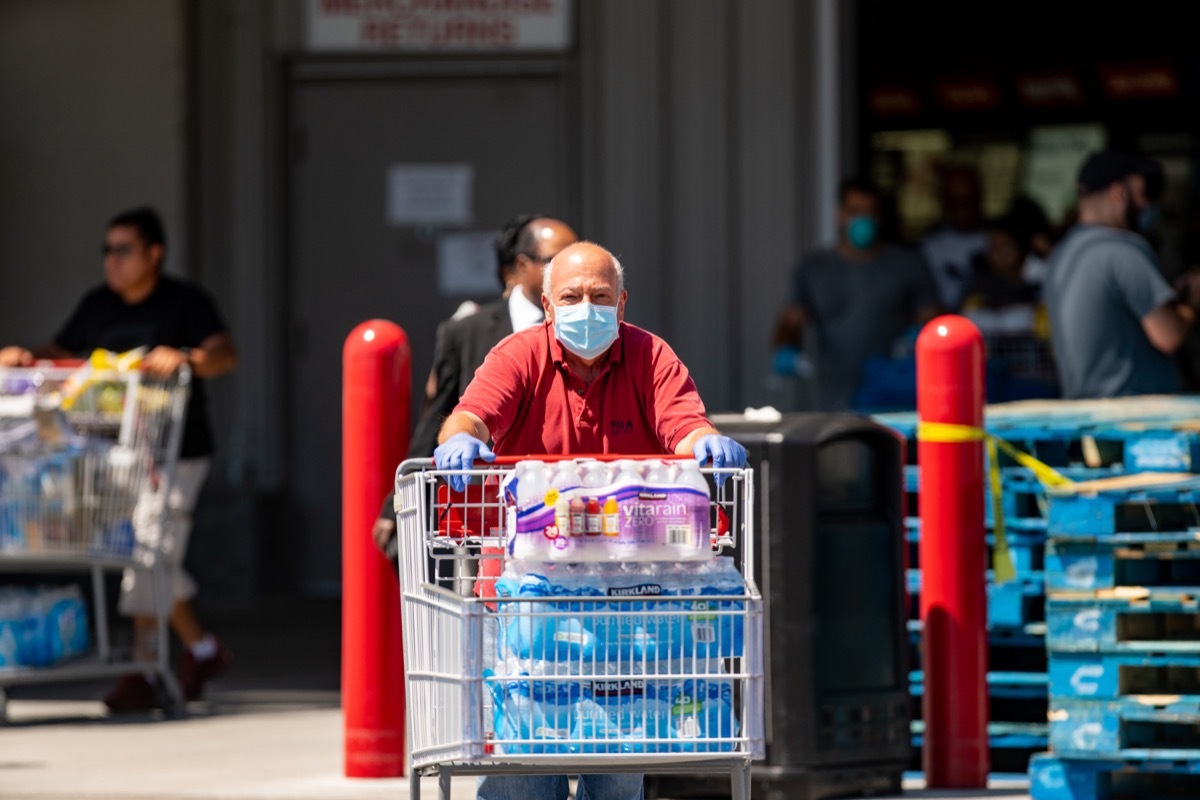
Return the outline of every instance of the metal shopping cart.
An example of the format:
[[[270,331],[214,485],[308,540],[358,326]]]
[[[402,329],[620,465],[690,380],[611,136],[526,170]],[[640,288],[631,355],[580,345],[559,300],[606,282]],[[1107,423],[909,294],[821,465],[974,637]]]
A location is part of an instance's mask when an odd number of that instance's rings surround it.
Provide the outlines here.
[[[702,470],[729,478],[711,496],[711,529],[700,533],[718,554],[728,550],[737,556],[701,562],[663,562],[594,569],[627,571],[622,587],[600,592],[588,586],[589,567],[555,563],[540,571],[562,579],[554,591],[506,594],[502,587],[506,530],[516,512],[502,491],[517,461],[501,458],[494,465],[465,472],[439,471],[426,459],[406,461],[397,472],[396,490],[407,719],[412,767],[411,798],[420,800],[420,776],[438,774],[440,798],[449,800],[453,774],[730,773],[734,800],[749,800],[751,760],[764,757],[762,598],[754,581],[753,488],[751,469]],[[736,580],[702,593],[690,586],[689,570],[711,570],[729,565]],[[465,492],[453,492],[442,479],[461,474],[473,476]],[[521,584],[534,586],[544,577],[527,570]],[[655,572],[653,587],[643,573]]]
[[[46,643],[62,633],[63,621],[55,625],[39,619],[0,619],[0,642],[7,644],[0,668],[0,722],[4,720],[6,689],[15,685],[104,678],[143,669],[156,671],[170,711],[182,708],[182,695],[168,663],[169,592],[157,545],[135,535],[135,525],[168,525],[163,499],[172,483],[191,377],[186,368],[167,378],[153,377],[136,370],[93,369],[87,364],[0,368],[0,572],[91,574],[94,644],[70,658],[55,657]],[[151,662],[117,650],[111,637],[104,580],[106,573],[132,566],[148,568],[158,601],[158,652]],[[71,620],[71,627],[86,625],[86,617]]]

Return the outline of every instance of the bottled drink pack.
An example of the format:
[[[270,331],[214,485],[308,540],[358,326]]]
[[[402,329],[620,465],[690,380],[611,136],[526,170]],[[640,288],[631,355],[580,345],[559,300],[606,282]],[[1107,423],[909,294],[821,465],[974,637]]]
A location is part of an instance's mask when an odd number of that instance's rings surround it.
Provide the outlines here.
[[[497,663],[495,669],[483,672],[492,697],[492,719],[498,752],[505,754],[727,752],[735,748],[732,740],[739,728],[732,702],[732,679],[720,677],[718,668],[704,677],[686,677],[694,671],[692,662],[683,660],[647,665],[600,665],[554,663],[510,658]]]
[[[497,598],[498,656],[557,661],[583,659],[612,663],[683,658],[727,658],[744,654],[742,601],[727,598],[744,595],[744,582],[731,557],[718,557],[706,562],[649,563],[548,563],[526,571],[522,563],[509,563],[495,585]]]
[[[63,587],[7,587],[0,589],[0,667],[43,667],[85,652],[90,646],[87,612],[79,586],[71,585]]]
[[[517,560],[569,562],[621,561],[685,561],[711,559],[710,488],[694,460],[675,468],[658,459],[642,463],[625,459],[615,464],[580,458],[548,466],[537,460],[520,461],[504,484],[504,496],[509,504],[506,557]]]

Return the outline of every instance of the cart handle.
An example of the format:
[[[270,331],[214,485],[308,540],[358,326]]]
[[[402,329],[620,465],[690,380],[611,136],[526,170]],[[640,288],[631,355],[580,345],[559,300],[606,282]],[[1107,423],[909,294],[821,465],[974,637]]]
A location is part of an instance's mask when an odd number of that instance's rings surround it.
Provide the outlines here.
[[[538,460],[551,463],[565,460],[586,459],[608,462],[626,459],[639,460],[656,459],[666,461],[694,460],[693,455],[667,454],[656,455],[650,454],[635,455],[608,453],[590,454],[580,453],[578,454],[538,454],[503,456],[497,456],[492,462],[477,461],[479,468],[490,466],[513,466],[520,462],[530,460]],[[435,467],[434,462],[432,458],[410,458],[402,462],[397,471],[401,476]]]
[[[642,454],[636,455],[612,453],[573,453],[569,454],[537,454],[502,456],[497,456],[492,462],[484,462],[484,466],[507,466],[514,465],[522,461],[535,460],[551,463],[578,459],[583,460],[594,460],[604,462],[612,462],[620,460],[658,460],[667,461],[694,460],[693,455],[667,454]]]

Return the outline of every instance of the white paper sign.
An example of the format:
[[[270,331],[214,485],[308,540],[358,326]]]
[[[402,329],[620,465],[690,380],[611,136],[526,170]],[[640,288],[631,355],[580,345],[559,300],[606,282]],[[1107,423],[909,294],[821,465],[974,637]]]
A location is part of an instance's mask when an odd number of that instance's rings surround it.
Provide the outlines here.
[[[404,164],[390,166],[387,176],[387,221],[393,225],[468,225],[472,222],[473,167],[469,164]]]
[[[495,233],[490,231],[470,231],[443,234],[439,237],[437,245],[438,285],[439,293],[444,296],[451,296],[496,294],[501,290],[498,278],[498,262],[494,247]]]
[[[377,50],[384,49],[414,51],[562,51],[570,48],[572,0],[307,0],[307,42],[310,50]]]

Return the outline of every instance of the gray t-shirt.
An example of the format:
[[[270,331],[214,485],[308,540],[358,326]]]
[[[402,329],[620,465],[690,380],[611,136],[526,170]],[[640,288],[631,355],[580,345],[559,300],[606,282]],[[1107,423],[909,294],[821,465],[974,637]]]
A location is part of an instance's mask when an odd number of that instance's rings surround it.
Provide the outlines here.
[[[844,410],[850,407],[853,396],[862,381],[864,365],[871,355],[888,355],[897,338],[914,323],[917,311],[937,306],[937,294],[933,279],[917,252],[888,245],[871,261],[855,262],[844,260],[835,249],[817,252],[802,260],[796,271],[794,281],[794,302],[805,310],[817,335],[819,407],[823,410]]]
[[[1100,225],[1083,225],[1072,228],[1053,252],[1044,286],[1044,300],[1050,319],[1053,347],[1063,396],[1069,399],[1111,397],[1180,392],[1180,380],[1172,358],[1153,347],[1140,322],[1147,314],[1172,299],[1176,294],[1161,274],[1154,254],[1141,235]]]

